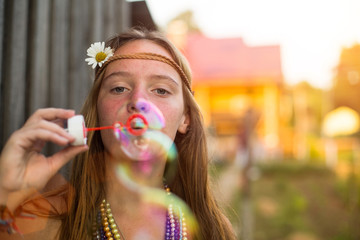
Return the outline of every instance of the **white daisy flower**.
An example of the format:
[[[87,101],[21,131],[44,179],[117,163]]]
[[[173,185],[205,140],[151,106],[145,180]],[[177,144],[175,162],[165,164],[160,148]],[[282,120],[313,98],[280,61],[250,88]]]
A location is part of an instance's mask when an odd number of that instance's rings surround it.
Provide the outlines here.
[[[87,56],[88,54],[89,58],[86,58],[85,61],[88,62],[88,65],[92,65],[93,70],[98,64],[100,68],[101,67],[103,63],[107,61],[109,57],[113,56],[113,49],[109,48],[111,47],[106,47],[105,49],[105,43],[103,42],[98,42],[91,44],[87,51]]]

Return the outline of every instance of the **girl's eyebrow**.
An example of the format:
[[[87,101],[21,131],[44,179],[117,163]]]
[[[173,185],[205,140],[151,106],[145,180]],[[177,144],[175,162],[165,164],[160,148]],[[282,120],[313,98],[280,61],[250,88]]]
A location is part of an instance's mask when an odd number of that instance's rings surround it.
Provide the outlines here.
[[[130,73],[122,71],[115,71],[117,72],[113,72],[104,78],[103,81],[104,81],[110,78],[115,76],[126,77],[130,77],[131,75]]]
[[[179,84],[176,80],[171,77],[167,75],[159,74],[154,74],[156,75],[152,75],[151,78],[157,80],[167,80],[179,86]]]
[[[175,79],[168,75],[160,74],[154,74],[153,76],[152,74],[150,78],[156,80],[165,80],[169,81],[174,84],[178,86],[179,86],[179,84]],[[132,76],[131,73],[123,71],[115,71],[117,72],[113,72],[107,76],[103,79],[104,83],[107,79],[118,76],[128,78]]]

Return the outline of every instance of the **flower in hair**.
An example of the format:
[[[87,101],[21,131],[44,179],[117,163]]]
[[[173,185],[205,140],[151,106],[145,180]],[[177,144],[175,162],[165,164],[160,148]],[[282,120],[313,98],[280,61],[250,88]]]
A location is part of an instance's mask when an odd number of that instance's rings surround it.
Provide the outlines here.
[[[86,58],[85,61],[88,62],[88,65],[92,65],[93,70],[98,64],[100,68],[101,67],[103,63],[107,61],[109,57],[113,56],[113,49],[109,48],[111,47],[106,47],[105,49],[105,43],[103,42],[98,42],[91,44],[87,51],[87,56],[88,54],[89,58]]]

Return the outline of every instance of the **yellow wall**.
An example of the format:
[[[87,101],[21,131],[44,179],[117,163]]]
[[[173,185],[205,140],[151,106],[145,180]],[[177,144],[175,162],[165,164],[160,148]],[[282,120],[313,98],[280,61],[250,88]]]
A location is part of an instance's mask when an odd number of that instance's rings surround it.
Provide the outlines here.
[[[216,86],[212,85],[194,85],[195,97],[203,113],[206,126],[215,128],[217,136],[222,136],[237,135],[243,123],[241,122],[244,114],[249,108],[253,108],[259,115],[259,120],[256,129],[256,133],[260,140],[266,148],[276,148],[280,140],[279,114],[280,96],[280,90],[278,85],[272,84],[254,86],[230,85],[229,84],[222,86],[218,83]]]

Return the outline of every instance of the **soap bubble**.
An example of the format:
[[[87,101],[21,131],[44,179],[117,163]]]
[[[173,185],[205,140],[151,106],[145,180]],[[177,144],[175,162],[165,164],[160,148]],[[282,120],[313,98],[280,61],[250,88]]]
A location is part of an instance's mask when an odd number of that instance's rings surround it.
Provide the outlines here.
[[[91,128],[86,128],[82,121],[78,121],[76,131],[70,131],[71,133],[83,136],[81,131],[91,131],[112,129],[115,137],[119,144],[115,144],[114,156],[118,159],[115,171],[116,175],[122,184],[119,187],[119,192],[128,198],[134,200],[130,202],[124,202],[126,210],[135,216],[138,214],[145,219],[152,219],[147,223],[137,227],[137,231],[131,233],[125,238],[134,240],[143,239],[173,239],[175,240],[192,238],[198,229],[198,224],[191,210],[185,202],[175,194],[171,193],[165,182],[172,182],[176,170],[177,160],[177,153],[175,145],[171,139],[161,131],[165,126],[165,120],[160,110],[153,104],[143,99],[139,99],[134,105],[133,112],[129,112],[128,108],[129,104],[125,104],[119,109],[116,122],[111,126],[106,126]],[[105,235],[104,221],[103,217],[109,220],[113,218],[110,207],[106,211],[106,216],[100,211],[94,226],[96,230],[96,235],[102,239]],[[121,230],[121,224],[116,230],[112,223],[106,233],[120,236]],[[164,176],[164,190],[159,182],[159,176]],[[102,207],[111,204],[104,200]]]
[[[161,131],[165,126],[165,120],[161,111],[152,103],[143,99],[140,99],[133,103],[124,104],[119,110],[117,116],[117,121],[114,125],[114,134],[119,143],[119,147],[128,159],[119,159],[119,171],[123,182],[134,188],[139,187],[135,185],[152,186],[158,178],[159,175],[163,175],[166,167],[166,178],[171,178],[176,169],[177,151],[175,145],[169,137]],[[126,119],[123,117],[129,115],[129,104],[133,104],[133,108],[130,116]]]
[[[161,111],[152,103],[143,99],[140,99],[133,104],[132,112],[128,108],[130,103],[124,104],[118,112],[117,121],[114,125],[114,134],[119,143],[119,148],[126,157],[119,159],[116,169],[116,175],[125,188],[121,193],[138,200],[126,207],[128,210],[135,213],[141,210],[144,215],[151,213],[151,222],[137,229],[136,234],[130,239],[160,239],[154,237],[162,234],[161,239],[174,239],[186,239],[192,235],[197,229],[197,222],[192,212],[185,202],[176,195],[171,193],[169,188],[161,189],[161,177],[164,176],[164,182],[172,182],[176,170],[177,162],[177,151],[172,139],[161,131],[165,126],[165,120]],[[156,232],[160,229],[165,232]],[[128,119],[123,119],[125,115]]]
[[[176,156],[176,150],[171,139],[159,130],[165,127],[165,120],[160,110],[152,103],[143,99],[139,99],[134,105],[137,110],[124,122],[121,121],[122,117],[127,110],[129,104],[124,104],[122,108],[118,112],[118,119],[119,121],[114,124],[114,132],[117,139],[120,143],[120,146],[124,153],[131,159],[139,161],[145,161],[160,157],[163,158],[168,156],[173,160]]]

